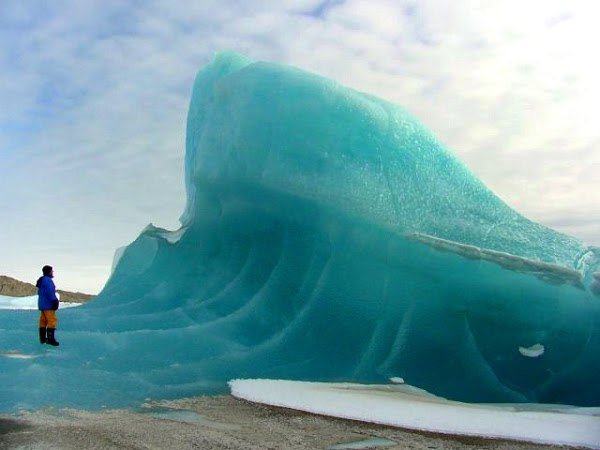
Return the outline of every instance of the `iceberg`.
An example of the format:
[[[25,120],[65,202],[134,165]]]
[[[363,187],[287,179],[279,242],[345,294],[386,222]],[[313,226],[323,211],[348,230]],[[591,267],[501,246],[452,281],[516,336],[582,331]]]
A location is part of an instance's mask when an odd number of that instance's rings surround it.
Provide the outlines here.
[[[56,406],[92,408],[136,405],[148,398],[168,398],[227,392],[227,380],[238,378],[266,378],[383,384],[393,377],[445,398],[467,402],[539,402],[592,406],[600,404],[600,328],[600,300],[593,275],[600,270],[600,250],[526,219],[499,199],[417,120],[398,106],[293,67],[251,60],[233,53],[221,53],[197,75],[188,112],[185,163],[187,201],[179,230],[170,231],[149,225],[132,244],[118,251],[110,278],[94,302],[59,312],[60,349],[51,349],[36,343],[36,314],[31,311],[2,311],[0,318],[0,411]],[[544,353],[527,358],[518,349],[543,345]],[[33,358],[6,358],[1,355],[19,353]]]

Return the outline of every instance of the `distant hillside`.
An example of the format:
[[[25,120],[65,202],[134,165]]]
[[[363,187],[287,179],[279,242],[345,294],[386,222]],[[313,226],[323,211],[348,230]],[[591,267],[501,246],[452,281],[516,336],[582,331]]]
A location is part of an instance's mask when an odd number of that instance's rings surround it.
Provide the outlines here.
[[[17,280],[7,276],[0,275],[0,295],[15,297],[23,297],[37,295],[37,289],[35,285]],[[77,292],[71,292],[60,290],[56,290],[59,294],[61,302],[76,302],[80,303],[88,301],[94,297],[93,295]]]

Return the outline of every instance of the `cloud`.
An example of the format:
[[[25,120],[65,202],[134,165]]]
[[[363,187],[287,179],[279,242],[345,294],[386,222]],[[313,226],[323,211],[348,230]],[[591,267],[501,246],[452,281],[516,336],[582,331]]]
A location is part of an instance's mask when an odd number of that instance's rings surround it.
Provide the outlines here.
[[[262,2],[92,1],[21,2],[6,0],[0,6],[0,150],[1,177],[0,223],[12,224],[2,231],[0,272],[31,279],[45,261],[58,261],[68,288],[96,291],[107,275],[114,249],[131,241],[149,221],[173,229],[184,206],[183,168],[185,117],[195,71],[210,60],[216,50],[233,49],[254,58],[284,62],[322,74],[354,88],[400,103],[416,115],[504,200],[529,217],[600,245],[598,170],[600,165],[600,131],[592,120],[600,95],[598,65],[592,57],[598,34],[592,2],[487,2],[476,7],[465,1],[266,1]]]

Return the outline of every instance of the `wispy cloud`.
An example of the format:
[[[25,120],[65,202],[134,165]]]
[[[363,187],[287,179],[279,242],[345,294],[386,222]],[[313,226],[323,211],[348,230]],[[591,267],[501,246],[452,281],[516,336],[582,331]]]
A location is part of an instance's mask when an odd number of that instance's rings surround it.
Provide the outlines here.
[[[32,280],[43,263],[51,262],[60,267],[66,287],[96,291],[107,276],[114,249],[134,239],[148,221],[174,229],[184,204],[183,169],[185,118],[192,82],[198,68],[210,60],[215,51],[233,49],[256,59],[275,60],[315,71],[352,87],[400,103],[421,119],[501,197],[527,216],[600,245],[600,191],[597,180],[600,167],[600,131],[592,119],[600,96],[600,70],[593,57],[598,36],[593,2],[487,2],[475,8],[467,1],[273,1],[259,2],[225,1],[190,2],[178,1],[5,1],[0,6],[0,223],[5,224],[0,235],[0,272]]]

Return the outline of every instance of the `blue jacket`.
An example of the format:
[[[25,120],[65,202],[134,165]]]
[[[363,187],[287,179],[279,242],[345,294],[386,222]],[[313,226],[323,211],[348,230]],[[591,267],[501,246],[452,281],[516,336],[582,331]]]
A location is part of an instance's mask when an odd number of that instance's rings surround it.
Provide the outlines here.
[[[36,286],[38,287],[38,310],[54,310],[58,309],[59,302],[56,293],[56,289],[51,277],[47,276],[43,276],[37,280]]]

